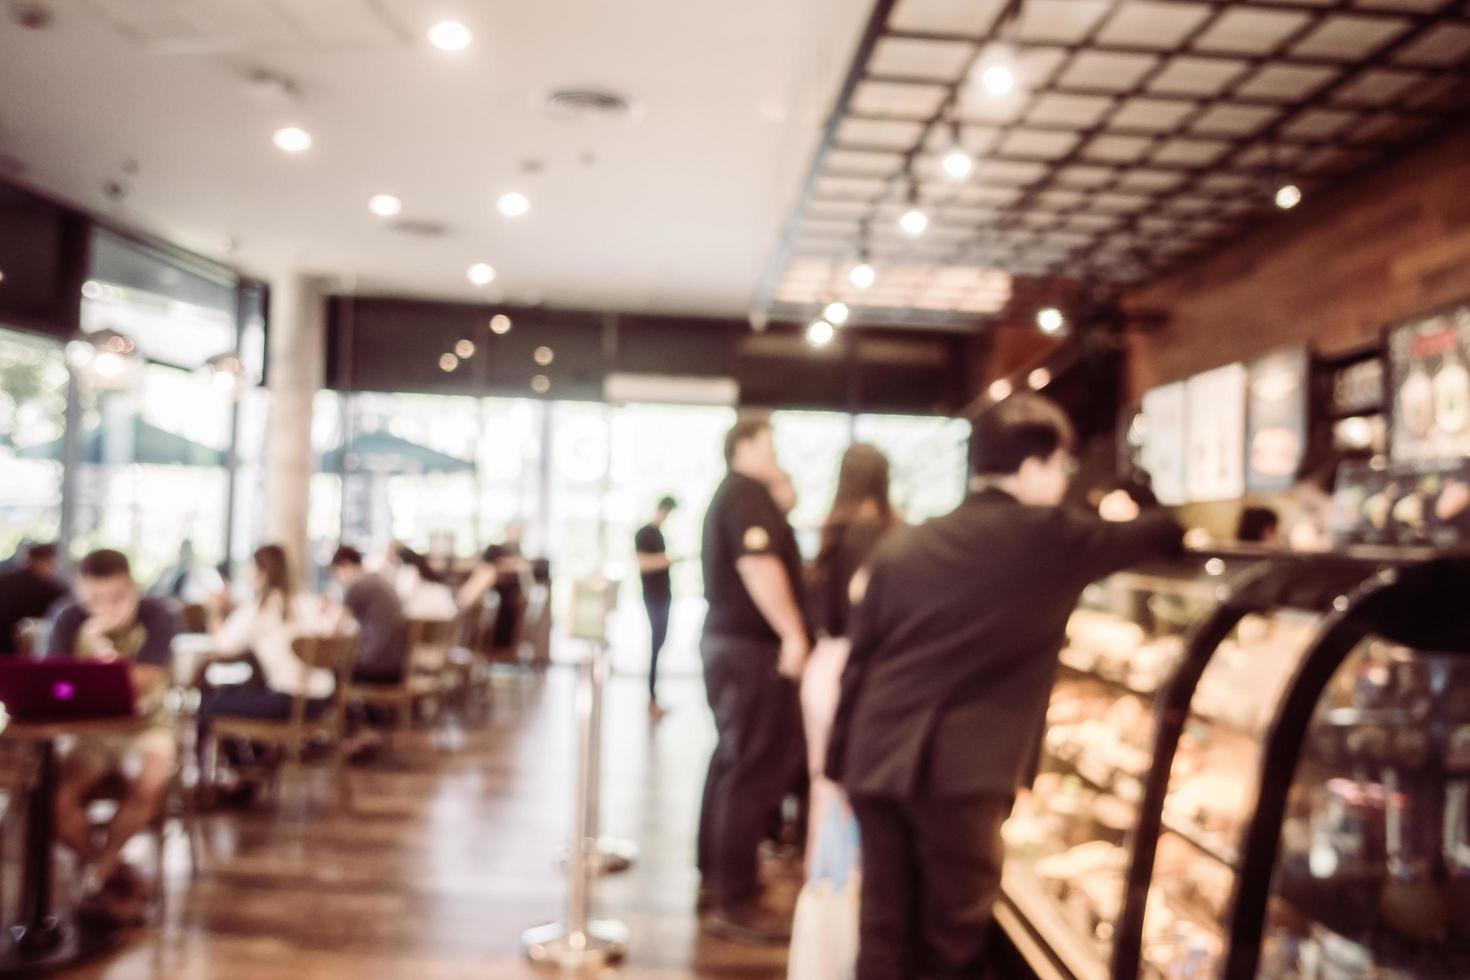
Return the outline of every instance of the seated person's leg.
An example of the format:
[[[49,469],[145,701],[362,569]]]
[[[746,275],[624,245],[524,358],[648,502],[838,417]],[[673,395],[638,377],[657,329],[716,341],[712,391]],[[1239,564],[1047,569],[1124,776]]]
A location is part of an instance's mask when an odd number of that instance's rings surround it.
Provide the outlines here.
[[[129,772],[128,789],[108,828],[106,844],[97,857],[96,872],[103,882],[118,868],[122,849],[131,838],[147,826],[161,812],[175,771],[177,749],[173,732],[165,727],[147,730],[137,737],[132,746],[132,753],[136,761],[136,772]]]
[[[59,840],[86,862],[91,862],[98,850],[93,841],[91,828],[87,815],[86,797],[116,765],[115,755],[104,742],[90,739],[79,739],[63,753],[55,800],[56,833]]]

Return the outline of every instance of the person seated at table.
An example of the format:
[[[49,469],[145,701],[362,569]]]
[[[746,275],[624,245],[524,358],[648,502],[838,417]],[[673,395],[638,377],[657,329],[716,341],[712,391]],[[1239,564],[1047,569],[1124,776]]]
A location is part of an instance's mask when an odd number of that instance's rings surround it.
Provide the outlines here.
[[[343,609],[356,622],[359,636],[359,654],[351,676],[354,682],[392,684],[402,680],[407,658],[407,638],[406,619],[401,601],[396,591],[385,579],[364,569],[362,553],[354,548],[342,545],[333,555],[330,565],[333,578],[343,589]],[[334,631],[340,631],[346,617],[339,615],[334,625]]]
[[[178,628],[171,606],[165,600],[141,596],[132,576],[127,557],[115,550],[98,550],[86,556],[79,565],[75,601],[58,610],[47,647],[48,655],[128,662],[139,716],[148,720],[141,731],[124,735],[83,735],[64,748],[56,796],[57,836],[83,861],[82,890],[87,907],[125,922],[138,918],[153,886],[120,859],[124,845],[155,818],[163,805],[175,771],[177,744],[164,701],[170,678],[172,641]],[[98,846],[87,815],[87,796],[107,777],[119,774],[125,785],[124,794]]]
[[[214,633],[218,652],[207,658],[201,669],[212,663],[252,656],[260,671],[262,684],[239,684],[222,687],[207,694],[200,707],[201,736],[212,718],[222,716],[269,720],[289,718],[294,699],[303,693],[308,699],[308,713],[326,708],[336,685],[331,670],[307,667],[293,651],[293,641],[302,636],[322,634],[324,625],[319,604],[297,588],[286,551],[280,545],[270,544],[257,548],[252,557],[253,600],[240,605]]]
[[[457,602],[461,610],[478,610],[484,598],[493,589],[498,595],[500,601],[495,621],[489,633],[489,647],[504,648],[515,640],[517,607],[535,584],[531,574],[531,565],[522,557],[517,540],[508,531],[506,543],[489,546],[483,553],[475,569],[458,591]]]
[[[400,546],[397,552],[398,566],[393,578],[393,583],[402,604],[405,617],[411,620],[448,621],[455,619],[459,612],[454,594],[424,556],[405,546]]]
[[[0,573],[0,655],[10,655],[22,652],[26,647],[22,642],[20,627],[25,620],[45,618],[53,605],[68,594],[71,589],[58,577],[59,561],[56,548],[53,544],[33,543],[26,548],[23,566]]]

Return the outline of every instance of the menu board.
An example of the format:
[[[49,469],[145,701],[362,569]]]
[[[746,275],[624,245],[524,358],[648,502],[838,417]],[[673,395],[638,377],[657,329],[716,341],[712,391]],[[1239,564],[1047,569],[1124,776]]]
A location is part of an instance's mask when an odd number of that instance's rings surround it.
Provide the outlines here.
[[[1144,394],[1142,401],[1143,430],[1141,455],[1143,468],[1151,477],[1154,492],[1161,504],[1176,506],[1186,502],[1185,461],[1186,386],[1182,381],[1152,389]]]
[[[1310,362],[1306,350],[1301,348],[1272,354],[1252,362],[1248,367],[1246,490],[1253,493],[1273,493],[1290,490],[1301,462],[1308,434]]]
[[[1418,462],[1470,456],[1470,302],[1443,312],[1409,321],[1390,330],[1388,337],[1391,409],[1390,454],[1394,462]]]
[[[1245,456],[1247,371],[1244,365],[1238,363],[1193,376],[1186,383],[1185,491],[1189,501],[1211,501],[1230,500],[1243,496],[1245,487],[1244,461]]]

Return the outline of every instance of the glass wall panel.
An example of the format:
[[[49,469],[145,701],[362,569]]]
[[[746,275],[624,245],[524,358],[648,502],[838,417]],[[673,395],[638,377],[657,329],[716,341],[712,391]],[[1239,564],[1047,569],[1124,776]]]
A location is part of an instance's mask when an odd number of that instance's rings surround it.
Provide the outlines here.
[[[0,561],[10,556],[22,541],[55,541],[60,532],[62,488],[62,442],[65,425],[68,373],[60,345],[0,328],[0,475]]]
[[[865,415],[856,417],[856,440],[874,445],[888,457],[891,465],[891,494],[895,505],[906,521],[915,524],[948,513],[963,500],[967,481],[967,453],[969,426],[964,420],[921,416]]]

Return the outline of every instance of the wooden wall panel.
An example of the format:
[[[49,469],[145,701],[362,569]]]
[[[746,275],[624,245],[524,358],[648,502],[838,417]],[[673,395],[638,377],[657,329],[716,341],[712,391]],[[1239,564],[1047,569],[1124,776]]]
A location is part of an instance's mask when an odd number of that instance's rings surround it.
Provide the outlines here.
[[[1133,398],[1152,386],[1285,346],[1307,343],[1329,354],[1373,344],[1386,324],[1470,296],[1470,124],[1330,192],[1310,198],[1292,212],[1275,215],[1266,226],[1179,274],[1137,291],[1126,299],[1130,310],[1163,312],[1169,321],[1160,331],[1131,337],[1127,391]]]

